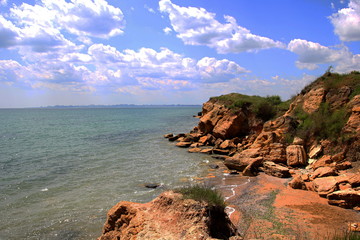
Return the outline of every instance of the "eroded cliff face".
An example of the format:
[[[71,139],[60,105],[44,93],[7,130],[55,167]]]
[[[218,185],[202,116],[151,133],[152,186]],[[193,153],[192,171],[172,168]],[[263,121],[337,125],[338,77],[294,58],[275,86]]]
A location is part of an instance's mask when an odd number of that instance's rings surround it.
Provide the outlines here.
[[[201,202],[190,199],[183,199],[182,195],[168,190],[160,195],[152,201],[146,204],[127,202],[120,202],[109,210],[106,222],[103,228],[103,234],[97,240],[112,240],[123,239],[121,240],[162,239],[166,240],[185,239],[207,240],[214,239],[231,239],[235,240],[240,238],[234,226],[225,213],[223,208],[211,206],[205,202]]]
[[[180,143],[185,141],[190,152],[198,152],[223,155],[224,163],[229,169],[238,171],[247,176],[254,176],[260,171],[278,177],[293,177],[290,187],[318,192],[320,196],[328,198],[330,204],[338,205],[342,207],[360,209],[360,186],[351,182],[353,178],[360,175],[360,98],[358,94],[360,86],[360,73],[354,72],[343,75],[327,73],[308,86],[292,100],[288,109],[284,114],[265,122],[254,113],[250,107],[251,103],[242,105],[235,109],[230,107],[219,99],[230,99],[233,94],[211,99],[203,105],[202,116],[197,127],[190,133],[177,139]],[[355,204],[352,199],[356,199]]]

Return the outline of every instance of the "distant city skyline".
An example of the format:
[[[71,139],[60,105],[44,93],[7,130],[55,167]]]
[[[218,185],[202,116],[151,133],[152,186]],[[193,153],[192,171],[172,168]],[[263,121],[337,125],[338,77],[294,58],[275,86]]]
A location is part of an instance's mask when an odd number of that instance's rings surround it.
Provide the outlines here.
[[[58,105],[92,105],[143,104],[155,105],[172,104],[201,104],[211,97],[234,92],[250,95],[279,95],[285,100],[298,93],[305,85],[319,77],[331,66],[334,72],[345,73],[360,69],[360,0],[345,1],[309,0],[292,1],[280,0],[267,1],[255,0],[251,1],[237,0],[218,1],[200,0],[131,0],[38,0],[20,1],[0,0],[0,108],[53,106]]]

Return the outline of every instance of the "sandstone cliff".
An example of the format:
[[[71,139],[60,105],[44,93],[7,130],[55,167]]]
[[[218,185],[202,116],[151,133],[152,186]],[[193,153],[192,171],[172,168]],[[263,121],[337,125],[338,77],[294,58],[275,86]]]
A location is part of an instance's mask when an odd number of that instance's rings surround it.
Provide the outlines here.
[[[253,176],[262,171],[270,175],[283,178],[294,177],[289,186],[296,188],[318,192],[320,196],[328,198],[329,203],[348,208],[360,209],[360,185],[358,181],[360,160],[360,73],[355,71],[348,74],[338,74],[328,72],[303,89],[297,96],[287,102],[281,102],[279,97],[274,96],[263,98],[256,96],[248,96],[235,93],[212,98],[203,105],[202,114],[198,125],[190,133],[172,137],[168,140],[178,141],[177,146],[190,147],[189,152],[198,152],[224,155],[224,164],[230,169],[240,172],[244,175]]]

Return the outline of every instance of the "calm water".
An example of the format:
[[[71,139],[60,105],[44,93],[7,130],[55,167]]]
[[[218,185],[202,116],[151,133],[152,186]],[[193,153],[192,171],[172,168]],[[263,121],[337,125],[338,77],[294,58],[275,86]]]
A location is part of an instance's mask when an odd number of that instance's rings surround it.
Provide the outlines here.
[[[146,202],[154,198],[161,190],[152,190],[144,188],[143,183],[163,183],[166,188],[182,185],[185,181],[202,174],[205,168],[204,163],[210,157],[197,154],[189,154],[186,150],[177,148],[161,136],[169,132],[189,132],[199,121],[192,116],[202,109],[198,107],[173,107],[171,108],[89,109],[32,109],[0,110],[0,239],[96,239],[101,233],[102,226],[106,218],[106,213],[113,205],[122,200]]]

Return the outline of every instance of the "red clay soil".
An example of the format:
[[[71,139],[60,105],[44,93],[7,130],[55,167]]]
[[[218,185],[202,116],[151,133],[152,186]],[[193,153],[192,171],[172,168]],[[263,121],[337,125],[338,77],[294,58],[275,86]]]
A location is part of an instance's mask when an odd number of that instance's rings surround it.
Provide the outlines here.
[[[332,239],[332,236],[340,234],[347,230],[349,223],[360,222],[360,213],[355,211],[334,206],[328,204],[327,199],[319,197],[317,193],[308,191],[293,189],[287,186],[289,179],[282,179],[274,177],[262,173],[256,177],[228,176],[223,178],[216,184],[220,184],[218,188],[227,199],[229,206],[230,217],[232,221],[238,228],[244,239],[294,239],[298,240],[325,239]]]

